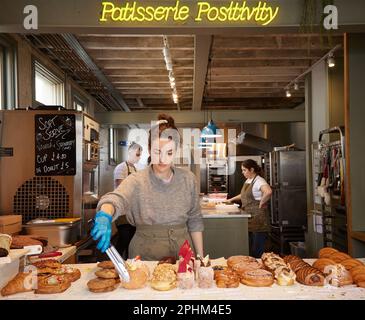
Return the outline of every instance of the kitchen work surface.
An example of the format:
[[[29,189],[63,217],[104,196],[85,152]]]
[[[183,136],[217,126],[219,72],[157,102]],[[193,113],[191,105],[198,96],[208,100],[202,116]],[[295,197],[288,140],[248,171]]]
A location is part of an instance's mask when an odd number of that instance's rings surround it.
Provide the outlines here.
[[[96,264],[80,264],[71,266],[79,268],[82,274],[81,278],[72,284],[68,290],[60,294],[50,294],[42,295],[31,292],[21,293],[6,297],[0,297],[2,299],[16,300],[21,299],[65,300],[132,300],[136,299],[141,300],[172,300],[176,299],[183,300],[256,300],[356,300],[361,299],[365,300],[365,289],[350,285],[339,288],[327,285],[323,287],[315,287],[305,286],[296,282],[293,286],[281,286],[274,284],[270,287],[251,287],[240,284],[238,288],[223,289],[214,286],[208,289],[202,289],[195,286],[193,289],[184,290],[178,288],[168,291],[157,291],[151,288],[147,282],[146,288],[130,290],[119,287],[115,290],[111,292],[99,293],[93,293],[88,290],[87,286],[87,282],[91,279],[95,278]],[[212,260],[212,266],[225,264],[225,259],[221,258]],[[153,270],[158,262],[146,262],[150,270]],[[306,259],[307,262],[311,263],[315,260]],[[360,260],[365,262],[365,258]]]

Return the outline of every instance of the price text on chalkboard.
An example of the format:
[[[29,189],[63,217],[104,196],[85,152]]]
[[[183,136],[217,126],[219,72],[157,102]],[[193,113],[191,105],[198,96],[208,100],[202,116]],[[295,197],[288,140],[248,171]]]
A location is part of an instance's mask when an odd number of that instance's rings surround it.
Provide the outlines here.
[[[75,119],[75,115],[71,114],[40,114],[35,116],[35,176],[43,176],[76,175],[76,140]]]

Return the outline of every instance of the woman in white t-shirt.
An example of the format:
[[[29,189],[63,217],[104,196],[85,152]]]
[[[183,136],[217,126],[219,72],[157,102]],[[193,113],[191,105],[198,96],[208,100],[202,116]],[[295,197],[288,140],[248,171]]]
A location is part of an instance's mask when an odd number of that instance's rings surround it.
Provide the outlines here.
[[[272,192],[271,188],[265,180],[265,179],[260,176],[261,169],[255,161],[251,159],[249,159],[242,162],[242,172],[246,180],[243,186],[240,194],[228,200],[228,202],[233,202],[239,200],[242,202],[242,207],[251,217],[248,221],[248,225],[250,245],[250,255],[259,259],[264,251],[267,234],[270,229],[269,216],[267,208],[267,203],[271,196]]]
[[[139,162],[143,149],[138,143],[132,142],[128,148],[128,155],[127,160],[119,164],[114,170],[114,189],[116,189],[121,183],[124,180],[130,175],[137,172],[135,165]],[[135,233],[136,229],[135,227],[128,223],[125,215],[120,217],[116,221],[116,226],[118,230],[118,238],[116,248],[122,256],[126,259],[128,258],[128,251],[129,245]]]

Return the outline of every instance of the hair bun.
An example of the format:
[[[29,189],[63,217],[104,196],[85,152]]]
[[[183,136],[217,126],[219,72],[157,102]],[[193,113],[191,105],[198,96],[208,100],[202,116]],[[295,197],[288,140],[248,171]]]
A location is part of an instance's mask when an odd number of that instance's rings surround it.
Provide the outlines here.
[[[158,115],[158,120],[166,120],[168,123],[169,127],[175,127],[175,123],[174,119],[170,116],[166,114],[163,113]]]

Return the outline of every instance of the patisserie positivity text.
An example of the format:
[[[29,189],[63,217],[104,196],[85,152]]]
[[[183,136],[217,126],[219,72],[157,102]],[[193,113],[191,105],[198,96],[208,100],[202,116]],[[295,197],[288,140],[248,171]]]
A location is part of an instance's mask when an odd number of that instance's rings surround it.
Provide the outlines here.
[[[219,5],[206,1],[197,1],[192,4],[186,1],[178,0],[174,2],[164,1],[164,5],[159,5],[143,4],[142,1],[130,1],[124,2],[121,6],[112,2],[102,2],[102,8],[100,22],[120,22],[128,23],[159,22],[161,23],[166,22],[183,23],[189,20],[199,23],[204,21],[210,23],[228,22],[235,23],[253,23],[265,26],[270,24],[277,18],[279,11],[279,6],[272,6],[268,1],[260,1],[254,4],[244,1],[231,1],[223,5]]]

